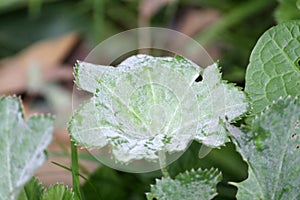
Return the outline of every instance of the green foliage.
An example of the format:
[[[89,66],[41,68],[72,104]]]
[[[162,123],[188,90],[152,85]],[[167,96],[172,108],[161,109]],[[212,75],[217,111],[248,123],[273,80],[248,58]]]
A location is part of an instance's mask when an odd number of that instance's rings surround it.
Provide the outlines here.
[[[182,173],[188,170],[201,168],[204,169],[217,168],[222,174],[222,182],[217,185],[218,195],[213,200],[230,200],[235,198],[236,192],[236,187],[228,184],[228,181],[232,181],[237,182],[244,180],[247,176],[247,165],[242,159],[239,153],[236,152],[235,147],[232,143],[226,143],[226,146],[224,146],[219,149],[214,149],[205,157],[201,159],[198,158],[199,150],[202,145],[194,141],[190,146],[179,159],[172,163],[168,166],[168,170],[171,177],[175,177],[177,174]]]
[[[27,47],[32,44],[38,41],[42,40],[46,38],[51,38],[58,37],[64,34],[69,33],[73,31],[81,31],[85,28],[87,28],[87,17],[82,14],[78,9],[74,8],[74,2],[59,1],[55,3],[45,3],[43,11],[39,17],[32,18],[28,16],[28,12],[27,8],[22,10],[18,10],[13,12],[5,13],[1,15],[0,27],[1,31],[0,44],[0,58],[11,56]],[[24,28],[24,24],[26,24],[26,28]]]
[[[299,20],[300,18],[300,1],[298,0],[279,0],[279,5],[277,9],[276,8],[275,16],[276,20],[280,23],[290,20]]]
[[[89,0],[10,0],[8,1],[0,0],[0,15],[1,19],[0,24],[1,35],[0,40],[0,58],[13,55],[22,50],[26,47],[38,41],[48,38],[57,37],[72,32],[80,32],[88,46],[93,41],[95,46],[101,40],[125,30],[135,28],[137,23],[137,9],[138,1],[125,1],[121,0],[113,1],[105,0],[101,1]],[[99,2],[101,7],[96,7]]]
[[[253,113],[257,113],[261,111],[274,100],[276,100],[280,97],[286,97],[289,95],[295,97],[300,95],[300,64],[299,60],[300,50],[300,43],[299,39],[300,33],[300,21],[294,21],[292,22],[282,23],[270,29],[261,36],[253,50],[250,58],[250,62],[247,69],[245,91],[248,93],[252,103],[253,109]]]
[[[32,178],[24,187],[21,192],[18,198],[18,200],[78,200],[72,190],[69,189],[65,186],[61,184],[57,184],[46,189],[42,186],[40,182],[36,178]]]
[[[183,173],[176,176],[175,179],[167,178],[163,178],[160,180],[156,180],[156,184],[151,186],[151,193],[147,193],[147,199],[150,200],[156,199],[163,200],[180,200],[184,199],[189,200],[208,200],[213,198],[216,194],[216,186],[218,182],[222,179],[222,175],[218,171],[214,169],[208,170],[203,170],[200,169],[196,170],[192,170],[188,172]]]
[[[45,160],[45,156],[44,152],[48,145],[52,141],[53,121],[53,116],[31,116],[25,123],[20,99],[13,97],[2,97],[0,100],[0,158],[1,156],[0,165],[1,176],[0,183],[0,199],[3,200],[15,199],[22,188],[31,177],[36,169],[42,165]]]
[[[299,189],[300,181],[300,159],[299,155],[300,135],[300,102],[298,98],[294,99],[289,97],[284,100],[280,99],[268,108],[260,115],[254,119],[247,129],[242,132],[237,129],[232,132],[238,150],[249,165],[249,178],[243,182],[235,184],[238,188],[237,198],[245,200],[250,199],[264,200],[299,199],[300,197]]]
[[[40,200],[40,198],[43,192],[43,188],[44,189],[42,185],[37,178],[32,178],[22,189],[18,197],[18,200]]]
[[[145,192],[149,190],[150,186],[149,186],[153,181],[154,177],[160,176],[160,173],[142,174],[137,174],[121,172],[105,166],[101,166],[96,170],[94,171],[87,182],[86,181],[82,187],[83,193],[86,199],[91,200],[118,200],[122,199],[131,200],[145,200]]]
[[[44,191],[40,199],[41,200],[76,200],[78,199],[73,191],[72,191],[65,186],[66,185],[61,184],[57,184],[53,186],[52,186],[45,190]]]
[[[231,84],[221,81],[221,75],[216,65],[209,66],[204,70],[185,58],[179,57],[154,57],[143,55],[129,57],[116,68],[107,66],[99,66],[79,61],[75,69],[76,84],[81,89],[94,93],[94,97],[75,112],[70,122],[69,129],[73,139],[79,144],[87,148],[100,148],[110,143],[113,147],[112,152],[118,161],[128,162],[133,159],[139,159],[143,158],[154,159],[158,158],[157,152],[162,151],[174,152],[184,150],[190,141],[194,139],[210,147],[219,147],[229,140],[224,125],[225,120],[232,121],[247,111],[247,101],[245,95]],[[202,82],[194,82],[200,73],[204,77]]]

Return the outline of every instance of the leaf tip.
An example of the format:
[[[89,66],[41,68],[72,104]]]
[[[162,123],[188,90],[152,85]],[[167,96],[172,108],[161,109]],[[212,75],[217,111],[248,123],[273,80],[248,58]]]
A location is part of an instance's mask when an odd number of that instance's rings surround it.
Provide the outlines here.
[[[238,187],[238,183],[232,182],[228,182],[229,185],[234,185],[232,186]]]

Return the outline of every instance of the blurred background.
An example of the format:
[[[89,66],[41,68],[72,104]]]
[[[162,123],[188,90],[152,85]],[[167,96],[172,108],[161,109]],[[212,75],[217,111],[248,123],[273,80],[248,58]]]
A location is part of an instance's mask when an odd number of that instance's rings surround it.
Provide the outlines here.
[[[163,27],[179,31],[193,38],[201,44],[212,57],[222,68],[223,78],[240,86],[244,87],[244,77],[250,53],[260,35],[280,20],[299,18],[299,10],[295,7],[296,0],[190,0],[0,0],[0,95],[16,95],[22,97],[26,117],[33,113],[51,113],[56,115],[55,138],[48,151],[48,161],[36,174],[44,185],[50,185],[61,181],[71,186],[71,176],[70,172],[52,163],[52,161],[70,167],[69,137],[66,127],[71,114],[72,104],[73,78],[73,67],[76,60],[84,60],[88,53],[100,42],[113,35],[133,28],[150,26]],[[80,160],[81,172],[89,181],[82,180],[82,187],[87,199],[145,199],[144,193],[150,190],[149,185],[155,183],[154,178],[160,176],[160,172],[141,174],[131,174],[117,171],[101,165],[97,162],[84,150],[80,150]],[[229,185],[228,181],[243,181],[247,176],[247,166],[236,152],[233,144],[229,143],[220,149],[214,150],[204,159],[198,159],[198,150],[201,145],[194,142],[181,158],[169,167],[172,177],[185,169],[202,167],[207,168],[213,167],[218,168],[223,172],[223,181],[218,186],[219,195],[214,199],[235,199],[236,188]],[[289,14],[282,16],[282,10]]]

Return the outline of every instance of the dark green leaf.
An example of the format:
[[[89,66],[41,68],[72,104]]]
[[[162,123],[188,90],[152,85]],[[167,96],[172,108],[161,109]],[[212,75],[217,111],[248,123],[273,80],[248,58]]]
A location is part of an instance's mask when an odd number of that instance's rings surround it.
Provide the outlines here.
[[[93,173],[87,182],[85,182],[82,188],[85,198],[89,200],[119,200],[124,199],[128,200],[131,199],[137,200],[141,200],[145,199],[144,193],[149,190],[148,186],[153,181],[153,176],[147,176],[147,174],[132,174],[121,172],[115,170],[105,166],[101,166]]]
[[[299,20],[300,18],[300,11],[299,0],[279,0],[279,5],[275,13],[276,20],[281,23],[290,20]]]
[[[273,100],[277,100],[280,96],[285,98],[289,95],[295,97],[300,95],[300,64],[299,60],[300,56],[300,21],[294,21],[281,24],[274,27],[265,32],[258,41],[252,52],[246,74],[246,85],[245,90],[249,95],[253,104],[253,113],[259,113],[268,105],[270,105]]]

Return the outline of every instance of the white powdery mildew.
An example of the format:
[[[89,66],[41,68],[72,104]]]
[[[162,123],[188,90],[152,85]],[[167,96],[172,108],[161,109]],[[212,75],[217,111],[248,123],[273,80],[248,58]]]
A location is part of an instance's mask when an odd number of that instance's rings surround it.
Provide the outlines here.
[[[2,97],[0,100],[0,155],[1,159],[0,162],[0,169],[1,173],[0,178],[0,199],[7,200],[9,199],[14,200],[17,196],[23,186],[31,177],[36,169],[41,166],[45,159],[44,151],[52,139],[53,123],[53,118],[50,116],[32,116],[26,123],[24,120],[20,100],[15,97]]]
[[[217,147],[224,144],[227,140],[227,135],[224,125],[226,116],[230,121],[247,111],[247,102],[244,94],[233,86],[221,81],[221,75],[216,65],[209,66],[205,70],[183,57],[154,57],[146,55],[137,55],[129,58],[122,62],[118,67],[98,66],[83,62],[79,62],[75,68],[75,75],[77,86],[84,90],[94,93],[94,97],[75,112],[69,126],[69,131],[76,142],[86,148],[101,148],[109,144],[113,154],[118,161],[127,162],[136,159],[148,159],[153,160],[158,159],[158,151],[173,152],[185,150],[190,142],[195,139],[210,147]],[[199,74],[203,74],[203,82],[194,82]]]
[[[197,133],[195,139],[210,147],[217,147],[223,145],[227,140],[228,142],[227,132],[223,123],[228,120],[230,122],[242,114],[246,112],[248,106],[246,98],[243,92],[239,91],[239,89],[235,87],[231,84],[229,84],[221,80],[221,75],[218,68],[216,64],[212,65],[207,67],[204,71],[203,77],[203,81],[192,86],[198,98],[198,103],[200,112],[198,124],[199,124]]]

